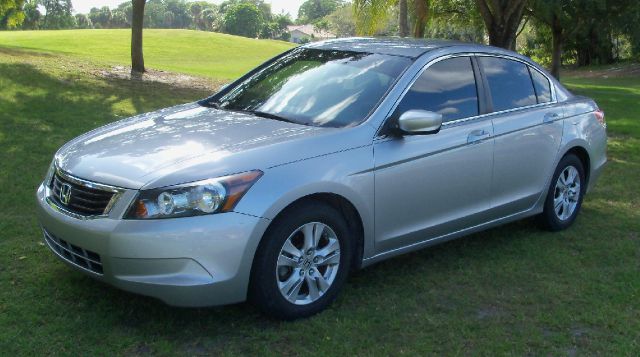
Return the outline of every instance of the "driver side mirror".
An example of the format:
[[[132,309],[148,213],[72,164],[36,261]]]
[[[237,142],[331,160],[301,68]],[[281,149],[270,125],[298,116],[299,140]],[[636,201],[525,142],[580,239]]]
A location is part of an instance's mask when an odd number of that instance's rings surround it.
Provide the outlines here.
[[[442,114],[424,110],[409,110],[401,114],[398,120],[398,128],[403,134],[414,135],[435,134],[441,129],[443,117]]]

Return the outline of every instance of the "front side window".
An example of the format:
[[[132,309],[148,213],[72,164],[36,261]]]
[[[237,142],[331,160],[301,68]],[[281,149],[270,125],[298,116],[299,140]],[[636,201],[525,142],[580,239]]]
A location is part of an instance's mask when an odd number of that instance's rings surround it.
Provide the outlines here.
[[[397,113],[402,113],[406,111],[415,109],[436,112],[443,115],[443,122],[455,120],[468,117],[477,116],[479,112],[478,105],[478,97],[475,78],[470,57],[457,57],[437,62],[426,69],[414,83],[398,105]]]
[[[538,71],[530,67],[531,78],[532,78],[538,101],[538,103],[546,103],[551,101],[551,92],[550,83],[548,79],[544,75]]]
[[[507,59],[490,57],[477,57],[487,80],[492,101],[494,111],[499,111],[512,109],[536,104],[537,100],[530,75],[527,66],[523,63],[516,61]]]
[[[217,102],[219,108],[253,113],[307,125],[334,127],[343,127],[352,126],[362,122],[377,105],[396,80],[412,62],[409,58],[396,56],[357,52],[300,48],[286,55],[229,90]]]

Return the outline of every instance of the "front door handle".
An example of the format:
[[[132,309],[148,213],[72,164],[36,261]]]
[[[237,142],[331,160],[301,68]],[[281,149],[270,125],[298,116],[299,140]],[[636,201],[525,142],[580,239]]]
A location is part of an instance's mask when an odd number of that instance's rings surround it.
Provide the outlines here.
[[[490,137],[490,133],[486,130],[475,130],[468,134],[467,142],[468,144],[473,143],[477,143],[481,141]]]
[[[559,114],[556,112],[549,112],[545,114],[543,119],[543,123],[551,123],[553,122],[559,118]]]

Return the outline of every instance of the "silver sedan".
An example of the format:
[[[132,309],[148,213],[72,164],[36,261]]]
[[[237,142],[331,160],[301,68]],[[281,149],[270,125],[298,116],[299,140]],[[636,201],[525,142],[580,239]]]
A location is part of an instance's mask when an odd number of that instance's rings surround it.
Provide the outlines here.
[[[350,271],[405,253],[533,215],[548,230],[562,230],[575,221],[585,194],[593,187],[606,161],[606,126],[603,113],[591,99],[572,95],[536,63],[516,53],[485,46],[453,42],[367,39],[344,39],[300,46],[273,58],[204,100],[136,116],[101,127],[70,141],[56,153],[47,176],[37,192],[38,213],[47,246],[63,261],[88,275],[125,290],[152,296],[176,306],[204,306],[234,303],[250,299],[266,313],[284,319],[302,318],[323,310],[336,298]]]

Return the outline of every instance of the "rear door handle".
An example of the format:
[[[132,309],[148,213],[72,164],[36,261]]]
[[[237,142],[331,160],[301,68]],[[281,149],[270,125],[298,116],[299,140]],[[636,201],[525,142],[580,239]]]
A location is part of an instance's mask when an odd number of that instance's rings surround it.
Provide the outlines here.
[[[473,143],[477,143],[481,141],[490,137],[490,133],[486,130],[475,130],[468,134],[467,142],[468,144]]]
[[[553,122],[559,118],[559,114],[556,112],[549,112],[545,114],[543,119],[543,123],[551,123]]]

